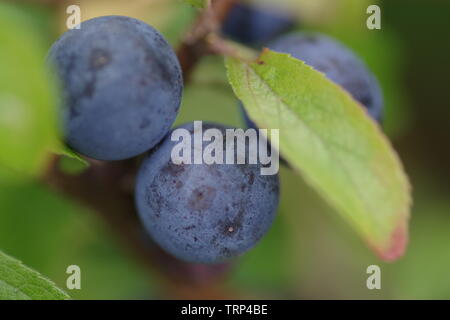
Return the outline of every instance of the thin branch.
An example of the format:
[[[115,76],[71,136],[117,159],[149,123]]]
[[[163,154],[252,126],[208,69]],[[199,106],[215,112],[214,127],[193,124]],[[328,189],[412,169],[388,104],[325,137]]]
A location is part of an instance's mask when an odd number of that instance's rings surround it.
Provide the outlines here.
[[[185,82],[189,81],[191,74],[202,57],[211,53],[208,41],[209,36],[218,32],[221,25],[234,5],[239,1],[237,0],[215,0],[210,7],[202,12],[198,19],[194,24],[193,28],[187,34],[177,51],[177,53],[183,72]]]

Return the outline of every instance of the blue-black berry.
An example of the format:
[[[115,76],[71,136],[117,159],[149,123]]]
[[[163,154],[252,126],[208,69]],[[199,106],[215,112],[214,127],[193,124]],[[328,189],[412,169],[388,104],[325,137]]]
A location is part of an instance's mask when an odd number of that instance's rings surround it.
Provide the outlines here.
[[[175,53],[160,33],[152,27],[136,19],[120,16],[106,16],[89,20],[81,24],[81,30],[74,29],[67,32],[54,44],[49,53],[49,61],[55,66],[63,88],[62,103],[62,114],[66,141],[75,151],[92,158],[102,160],[117,160],[129,158],[145,152],[154,146],[167,134],[177,115],[181,100],[183,84],[181,70]]]
[[[176,143],[167,137],[144,161],[138,175],[135,198],[139,215],[148,232],[155,241],[168,252],[182,260],[198,263],[218,263],[241,254],[254,246],[266,234],[274,219],[278,203],[279,193],[278,175],[260,175],[261,165],[239,164],[174,164],[171,159],[171,152]],[[225,127],[214,124],[204,124],[203,129],[216,128],[225,135]],[[182,126],[190,131],[192,138],[193,124]]]

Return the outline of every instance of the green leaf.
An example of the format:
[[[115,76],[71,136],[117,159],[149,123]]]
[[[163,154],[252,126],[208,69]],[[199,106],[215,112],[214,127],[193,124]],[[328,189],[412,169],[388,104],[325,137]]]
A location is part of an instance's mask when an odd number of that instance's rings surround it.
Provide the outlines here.
[[[81,173],[89,167],[90,163],[65,145],[60,145],[58,149],[54,150],[56,154],[63,155],[58,161],[59,168],[64,172],[70,174],[77,174]]]
[[[45,65],[45,57],[46,53],[41,42],[42,38],[38,36],[34,27],[23,13],[10,5],[3,3],[0,7],[0,166],[25,175],[35,175],[39,173],[49,158],[49,150],[55,147],[58,143],[57,114],[56,110],[57,100],[54,83]]]
[[[74,159],[83,164],[87,166],[89,166],[89,162],[83,158],[74,151],[68,147],[64,145],[62,145],[55,151],[57,154],[62,155],[68,158]]]
[[[279,129],[280,145],[272,141],[286,160],[296,169],[301,172],[309,184],[317,190],[357,231],[379,255],[383,259],[388,261],[396,259],[403,254],[407,243],[408,223],[411,199],[408,179],[395,152],[377,124],[370,119],[362,106],[340,87],[329,80],[321,73],[316,71],[302,62],[288,55],[265,50],[256,61],[248,61],[233,57],[227,58],[228,77],[236,95],[242,100],[250,117],[260,128]]]
[[[202,9],[206,7],[208,2],[208,0],[185,0],[185,2],[186,2],[192,6],[196,8]]]
[[[89,166],[89,164],[83,160],[84,161],[81,161],[76,158],[68,157],[64,156],[59,159],[59,163],[58,164],[61,171],[72,175],[77,175],[85,171]]]
[[[5,254],[0,251],[0,300],[56,300],[71,299],[68,295],[60,289],[55,286],[52,282],[33,270],[27,267],[17,260]]]

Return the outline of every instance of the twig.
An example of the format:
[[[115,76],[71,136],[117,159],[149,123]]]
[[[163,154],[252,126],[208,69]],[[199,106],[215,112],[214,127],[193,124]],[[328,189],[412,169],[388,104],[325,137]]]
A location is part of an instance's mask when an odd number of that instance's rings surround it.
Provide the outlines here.
[[[183,72],[185,82],[189,81],[191,75],[195,67],[202,57],[212,53],[208,41],[209,36],[216,33],[232,8],[239,0],[213,0],[210,7],[201,14],[191,30],[186,36],[181,45],[178,49],[177,53]]]

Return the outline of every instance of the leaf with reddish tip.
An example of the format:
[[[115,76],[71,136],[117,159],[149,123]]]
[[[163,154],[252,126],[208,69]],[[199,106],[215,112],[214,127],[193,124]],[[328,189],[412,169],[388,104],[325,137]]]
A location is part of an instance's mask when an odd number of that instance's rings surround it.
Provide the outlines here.
[[[320,193],[356,230],[383,260],[392,261],[401,256],[406,248],[408,236],[408,223],[411,200],[409,182],[398,157],[388,140],[375,122],[370,119],[364,108],[343,89],[328,79],[322,74],[298,60],[288,55],[265,50],[257,60],[252,62],[234,57],[227,58],[228,78],[236,94],[243,103],[250,117],[261,129],[279,129],[279,145],[272,141],[292,167],[302,173],[306,181]]]
[[[400,221],[390,235],[389,244],[386,248],[380,248],[375,244],[371,244],[374,250],[381,259],[387,262],[391,262],[397,259],[402,256],[406,248],[408,241],[408,228],[407,224],[408,218],[401,218]]]

